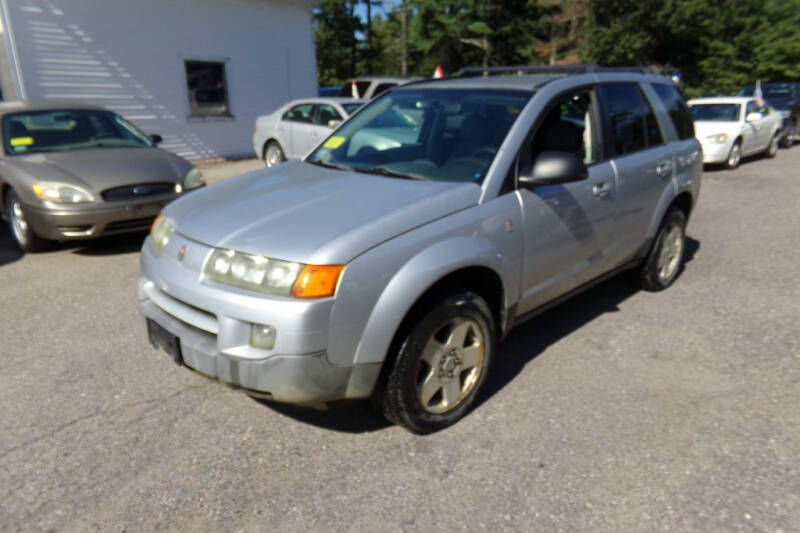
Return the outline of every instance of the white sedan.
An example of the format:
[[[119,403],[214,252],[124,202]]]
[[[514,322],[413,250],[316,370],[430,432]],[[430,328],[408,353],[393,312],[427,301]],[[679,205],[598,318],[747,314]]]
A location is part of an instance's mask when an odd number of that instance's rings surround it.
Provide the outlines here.
[[[695,136],[701,142],[703,150],[703,162],[707,164],[723,164],[730,169],[736,168],[743,157],[764,152],[769,157],[774,157],[777,152],[780,138],[782,118],[780,114],[767,105],[759,106],[753,97],[710,97],[690,100],[688,104],[694,117]]]
[[[301,158],[311,151],[320,142],[329,136],[332,131],[345,119],[363,105],[365,101],[351,98],[330,97],[326,98],[314,98],[294,100],[282,106],[270,114],[257,117],[255,123],[253,137],[253,147],[257,157],[263,159],[268,167],[286,160]]]

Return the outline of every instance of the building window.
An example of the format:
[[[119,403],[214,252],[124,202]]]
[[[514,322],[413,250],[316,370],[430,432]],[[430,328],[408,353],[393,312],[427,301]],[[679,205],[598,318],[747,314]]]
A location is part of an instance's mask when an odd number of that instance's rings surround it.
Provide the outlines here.
[[[221,62],[203,61],[192,61],[186,60],[185,64],[190,112],[190,116],[199,117],[231,116],[228,101],[225,71],[225,64]]]

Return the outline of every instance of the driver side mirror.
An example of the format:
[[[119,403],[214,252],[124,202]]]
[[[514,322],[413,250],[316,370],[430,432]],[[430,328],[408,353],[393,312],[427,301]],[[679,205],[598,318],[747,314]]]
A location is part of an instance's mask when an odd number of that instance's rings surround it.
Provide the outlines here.
[[[148,137],[153,144],[157,145],[164,141],[163,140],[162,136],[158,134],[152,134],[148,136]]]
[[[539,185],[558,184],[585,180],[588,176],[588,171],[584,163],[574,152],[544,151],[539,154],[533,164],[530,175],[519,176],[518,182],[521,187],[531,188]]]
[[[327,126],[332,129],[335,129],[343,122],[340,120],[333,119],[328,121]]]
[[[763,115],[759,112],[751,112],[746,115],[746,121],[749,122],[753,122],[759,120],[763,118]]]

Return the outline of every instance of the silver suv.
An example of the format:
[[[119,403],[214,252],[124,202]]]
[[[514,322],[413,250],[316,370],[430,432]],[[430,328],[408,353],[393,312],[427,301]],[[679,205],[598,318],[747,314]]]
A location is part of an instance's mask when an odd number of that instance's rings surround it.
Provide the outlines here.
[[[586,68],[578,69],[538,69],[513,76],[470,76],[414,83],[393,89],[360,110],[301,161],[285,163],[213,185],[167,205],[142,248],[139,298],[152,344],[165,349],[176,362],[254,395],[284,402],[315,405],[342,399],[376,398],[389,419],[419,434],[439,430],[465,415],[479,395],[502,338],[514,326],[571,295],[621,270],[633,269],[643,289],[658,291],[670,286],[680,271],[687,221],[699,194],[702,157],[685,101],[672,83],[657,75]]]

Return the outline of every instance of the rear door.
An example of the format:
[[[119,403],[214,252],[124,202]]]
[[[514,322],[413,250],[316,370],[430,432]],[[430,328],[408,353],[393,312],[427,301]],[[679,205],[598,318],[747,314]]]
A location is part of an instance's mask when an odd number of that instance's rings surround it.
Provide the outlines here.
[[[637,82],[603,84],[598,87],[598,95],[601,102],[609,147],[618,176],[618,203],[614,225],[614,231],[617,236],[612,253],[623,261],[633,258],[645,242],[647,232],[652,216],[665,189],[672,182],[675,166],[672,150],[664,141],[664,137],[651,105]]]
[[[555,99],[539,126],[522,148],[518,161],[518,174],[523,175],[529,173],[537,156],[544,151],[572,152],[578,154],[587,166],[588,179],[565,184],[536,186],[532,189],[519,188],[518,193],[523,216],[524,248],[522,290],[519,312],[524,313],[540,306],[578,287],[608,270],[613,259],[609,254],[614,239],[613,230],[616,196],[616,177],[612,166],[602,152],[602,137],[596,96],[591,87],[568,93]]]
[[[314,103],[302,103],[292,108],[291,136],[292,140],[292,158],[300,158],[306,155],[313,145],[314,135],[317,129],[313,123]]]

